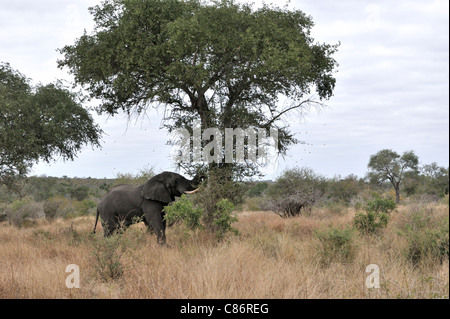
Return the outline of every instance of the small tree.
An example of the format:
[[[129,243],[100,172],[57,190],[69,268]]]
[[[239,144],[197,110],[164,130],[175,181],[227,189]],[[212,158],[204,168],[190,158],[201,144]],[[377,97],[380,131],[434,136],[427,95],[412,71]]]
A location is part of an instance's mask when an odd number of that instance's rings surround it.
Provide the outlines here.
[[[393,185],[396,195],[396,203],[400,203],[400,187],[405,178],[409,175],[413,174],[417,174],[418,168],[418,157],[411,151],[404,152],[401,156],[397,153],[389,149],[384,149],[371,156],[368,166],[370,170],[369,175],[370,180],[379,184],[383,183],[384,181],[388,181]]]
[[[269,186],[265,193],[266,197],[266,203],[267,207],[283,218],[293,217],[298,215],[302,212],[311,208],[318,200],[322,198],[325,192],[326,186],[325,180],[322,176],[318,175],[312,170],[308,168],[295,168],[293,169],[287,170],[277,179],[275,183]]]
[[[449,167],[444,167],[438,166],[437,162],[432,162],[434,163],[423,165],[421,168],[422,176],[423,174],[422,192],[429,194],[436,195],[442,197],[449,193]]]

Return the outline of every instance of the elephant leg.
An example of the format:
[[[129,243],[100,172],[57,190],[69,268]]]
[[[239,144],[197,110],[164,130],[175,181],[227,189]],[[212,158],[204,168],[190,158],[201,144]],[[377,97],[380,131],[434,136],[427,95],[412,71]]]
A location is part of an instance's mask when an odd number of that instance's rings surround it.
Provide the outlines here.
[[[113,234],[116,229],[116,226],[113,220],[105,220],[107,221],[102,220],[102,225],[104,236],[105,237],[109,237]]]
[[[109,237],[115,233],[117,233],[115,232],[121,233],[127,229],[132,223],[132,221],[126,220],[120,217],[115,216],[117,217],[113,217],[106,219],[104,222],[102,219],[102,224],[104,231],[104,237]]]
[[[146,219],[144,218],[143,220],[145,225],[146,225],[147,229],[147,232],[150,234],[155,234],[155,232],[152,226],[148,223]]]
[[[167,222],[164,217],[165,217],[165,213],[162,213],[161,216],[163,224],[164,233],[165,233],[166,227]]]
[[[159,202],[149,200],[144,202],[142,207],[145,214],[145,219],[149,225],[153,228],[157,236],[158,244],[165,244],[166,240],[164,223],[163,222],[161,213],[163,208],[163,204]]]

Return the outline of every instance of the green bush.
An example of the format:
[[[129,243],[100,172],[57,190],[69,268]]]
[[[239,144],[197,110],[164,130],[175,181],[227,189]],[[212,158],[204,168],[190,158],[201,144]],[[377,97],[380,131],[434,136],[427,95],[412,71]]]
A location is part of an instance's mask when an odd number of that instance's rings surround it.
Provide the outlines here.
[[[201,225],[202,209],[194,207],[193,203],[188,199],[186,195],[182,195],[180,199],[164,207],[165,216],[164,219],[170,224],[174,223],[178,221],[182,221],[186,227],[190,230],[200,229],[204,227]]]
[[[81,201],[75,201],[73,204],[74,208],[76,212],[76,216],[85,216],[89,215],[94,214],[96,213],[97,203],[94,201],[89,199],[85,199]]]
[[[121,259],[126,250],[125,246],[121,239],[122,239],[121,233],[114,233],[112,236],[99,238],[96,242],[94,240],[92,254],[94,268],[101,280],[107,282],[111,280],[116,280],[122,277],[124,273],[124,267],[121,261]]]
[[[17,200],[6,206],[4,210],[5,219],[12,225],[19,227],[26,226],[34,223],[34,220],[43,216],[43,211],[42,204],[34,201],[31,197],[26,197],[21,200]]]
[[[261,196],[268,187],[270,185],[266,182],[257,182],[249,188],[247,192],[247,196],[250,197],[256,197]]]
[[[328,180],[328,185],[327,194],[328,198],[335,202],[339,202],[348,205],[354,197],[356,197],[361,190],[362,186],[356,175],[350,175],[344,178],[336,177],[332,179]]]
[[[59,196],[55,196],[48,199],[44,202],[44,208],[45,218],[48,220],[52,220],[58,217],[66,217],[71,216],[75,213],[75,209],[72,205],[71,200],[67,198]]]
[[[326,266],[331,264],[332,262],[349,263],[354,260],[356,249],[354,241],[354,231],[350,228],[342,229],[331,227],[315,231],[315,236],[319,241],[317,251],[321,264]]]
[[[448,217],[438,220],[433,220],[429,211],[419,209],[412,212],[410,221],[400,229],[399,234],[405,238],[406,238],[408,245],[405,252],[406,259],[415,265],[421,264],[419,263],[429,261],[433,262],[436,261],[442,262],[449,258],[449,221]]]
[[[145,166],[144,168],[140,170],[137,174],[127,173],[117,173],[114,181],[112,187],[123,184],[140,185],[144,183],[149,179],[156,175],[156,174],[153,167],[151,167]]]
[[[69,191],[70,196],[78,201],[82,201],[86,199],[89,195],[89,190],[90,192],[89,186],[85,185],[81,185],[73,188]]]
[[[237,229],[233,228],[230,224],[239,220],[234,216],[232,214],[234,206],[229,200],[225,199],[221,199],[216,205],[216,210],[214,214],[213,223],[215,226],[215,230],[216,236],[219,240],[223,239],[224,235],[228,232],[232,232],[236,235],[238,235]]]
[[[381,213],[389,214],[391,212],[396,208],[396,204],[394,200],[390,199],[376,198],[367,202],[366,206],[366,210],[370,212]]]
[[[373,234],[386,227],[388,223],[390,217],[390,213],[396,208],[396,203],[391,199],[376,198],[367,202],[365,208],[366,212],[358,212],[355,216],[353,222],[354,227],[364,234]]]
[[[359,230],[361,233],[368,234],[373,234],[377,232],[381,229],[387,226],[389,220],[389,216],[384,213],[378,213],[369,211],[364,213],[363,212],[359,212],[355,215],[353,223],[355,228]]]
[[[214,211],[211,218],[212,226],[208,227],[205,226],[205,217],[204,210],[200,207],[196,206],[186,195],[182,195],[180,199],[172,203],[164,208],[165,217],[163,218],[169,223],[173,223],[177,221],[182,221],[189,231],[193,231],[197,229],[206,229],[215,233],[218,240],[223,239],[224,235],[229,232],[233,232],[234,234],[238,234],[237,230],[230,225],[238,219],[232,215],[232,213],[234,206],[228,199],[222,199],[216,203]]]

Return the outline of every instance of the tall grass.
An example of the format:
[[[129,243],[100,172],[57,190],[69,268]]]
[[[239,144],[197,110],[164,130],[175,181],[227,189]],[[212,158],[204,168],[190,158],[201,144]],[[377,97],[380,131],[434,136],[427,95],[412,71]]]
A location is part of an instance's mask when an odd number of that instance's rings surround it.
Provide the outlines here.
[[[325,208],[313,209],[309,216],[300,216],[290,219],[283,219],[270,212],[243,212],[238,214],[238,221],[232,225],[239,231],[239,236],[230,235],[218,242],[213,233],[197,231],[187,236],[181,225],[175,225],[167,230],[168,246],[158,246],[155,238],[147,233],[143,224],[135,225],[108,243],[100,234],[91,235],[94,219],[91,215],[69,219],[42,220],[31,227],[17,228],[6,222],[0,223],[0,298],[449,298],[449,266],[448,257],[440,259],[427,258],[428,262],[414,263],[407,257],[411,241],[401,233],[414,220],[411,206],[401,206],[392,215],[388,225],[374,236],[362,236],[359,232],[341,233],[332,230],[346,230],[351,226],[355,213],[350,207],[337,214]],[[322,259],[323,248],[335,254],[340,254],[322,243],[327,236],[339,243],[344,237],[344,259],[330,257],[325,264]],[[368,264],[377,264],[380,270],[380,288],[369,289],[364,285],[368,274],[365,270]],[[65,270],[70,263],[80,266],[80,288],[67,289],[65,281],[68,274]],[[435,204],[427,211],[431,216],[431,220],[424,229],[448,218],[448,206]],[[108,266],[118,265],[118,276],[107,272]],[[345,255],[347,248],[351,254]]]

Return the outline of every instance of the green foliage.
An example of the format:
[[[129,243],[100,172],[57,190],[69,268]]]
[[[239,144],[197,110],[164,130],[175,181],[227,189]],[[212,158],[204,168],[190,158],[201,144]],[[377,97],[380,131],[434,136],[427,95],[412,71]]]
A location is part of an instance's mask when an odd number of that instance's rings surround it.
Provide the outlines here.
[[[376,198],[367,202],[366,206],[366,210],[370,212],[381,213],[388,214],[392,212],[396,207],[396,203],[391,199]]]
[[[413,151],[404,152],[401,156],[392,150],[384,149],[371,156],[368,166],[370,170],[369,177],[372,182],[379,184],[388,181],[392,184],[396,193],[396,203],[399,203],[400,199],[400,186],[406,177],[416,175],[418,172],[418,158]]]
[[[201,185],[199,192],[194,195],[194,202],[203,212],[203,223],[207,229],[214,232],[217,227],[214,223],[216,211],[217,211],[217,204],[223,199],[229,200],[233,205],[237,205],[243,202],[245,191],[243,184],[234,182],[231,177],[231,167],[224,167],[220,168],[212,168],[209,172],[208,180]]]
[[[254,197],[261,196],[268,187],[270,185],[266,182],[257,182],[249,188],[247,192],[247,196],[250,197]]]
[[[39,177],[35,176],[31,176],[26,179],[27,185],[26,190],[28,194],[33,196],[36,201],[44,201],[53,195],[55,187],[58,182],[58,178],[54,177],[40,176]]]
[[[420,194],[426,194],[433,195],[439,197],[445,197],[449,192],[449,167],[444,167],[438,166],[436,162],[427,165],[423,165],[421,169],[422,175],[418,182],[416,193],[417,192]]]
[[[50,198],[45,201],[43,207],[46,219],[50,220],[54,220],[56,218],[69,216],[74,214],[74,209],[71,203],[70,199],[63,197],[59,196],[55,196]]]
[[[366,213],[359,212],[355,215],[353,223],[355,228],[359,230],[361,233],[368,234],[373,234],[377,232],[381,229],[387,226],[389,220],[389,216],[384,213],[378,213],[370,211],[364,212]]]
[[[96,201],[89,199],[85,199],[81,201],[77,201],[73,202],[73,205],[76,212],[76,216],[82,216],[93,215],[96,213],[97,203]]]
[[[356,247],[354,241],[354,231],[350,228],[341,229],[332,227],[315,231],[315,236],[318,240],[317,253],[318,253],[320,264],[327,266],[334,262],[345,263],[349,263],[353,261],[356,253]]]
[[[32,197],[26,197],[20,200],[17,200],[8,205],[4,209],[5,219],[12,225],[19,227],[25,226],[32,225],[34,220],[42,216],[43,211],[42,205],[33,201]]]
[[[143,183],[139,183],[141,182],[137,180],[137,176],[133,174],[129,173],[122,173],[118,172],[120,173],[115,174],[115,180],[113,184],[113,187],[118,185],[127,184],[138,185]]]
[[[361,191],[362,185],[358,179],[356,175],[350,175],[342,179],[340,178],[334,178],[328,181],[327,197],[333,201],[337,201],[341,202],[345,204],[349,204],[354,197]]]
[[[123,184],[139,185],[143,184],[149,179],[156,175],[153,167],[144,167],[144,168],[140,170],[137,174],[125,173],[117,173],[113,184],[112,187]]]
[[[181,220],[187,228],[188,230],[193,231],[197,229],[206,229],[215,233],[217,239],[222,240],[227,232],[231,232],[238,236],[238,231],[231,226],[232,223],[237,221],[236,217],[232,215],[234,206],[228,199],[222,199],[216,203],[214,212],[212,214],[211,225],[205,227],[203,223],[208,220],[205,218],[204,209],[194,205],[192,201],[184,194],[180,199],[170,204],[164,208],[165,215],[165,219],[169,224]]]
[[[430,212],[424,209],[416,209],[410,212],[411,216],[410,221],[401,228],[399,234],[405,238],[406,238],[408,245],[405,252],[406,259],[415,265],[425,262],[433,262],[437,261],[442,262],[449,258],[449,218],[447,216],[438,220],[433,220]]]
[[[396,208],[396,204],[393,200],[389,199],[375,198],[375,199],[368,201],[365,207],[366,213],[358,212],[355,216],[353,222],[354,227],[364,234],[373,234],[386,227],[388,223],[390,217],[390,213]]]
[[[89,8],[96,24],[92,34],[84,33],[74,44],[63,47],[60,51],[64,56],[58,63],[60,67],[68,67],[76,82],[84,86],[92,97],[103,101],[97,111],[113,115],[123,110],[130,116],[142,114],[151,105],[166,105],[172,110],[166,114],[164,125],[171,131],[180,127],[191,128],[194,121],[199,120],[204,128],[209,127],[250,127],[279,128],[278,150],[284,154],[288,146],[297,141],[282,120],[284,115],[313,106],[321,106],[321,100],[331,98],[335,85],[334,73],[338,63],[331,57],[337,50],[338,45],[322,44],[311,38],[312,18],[299,10],[290,10],[267,5],[257,9],[231,0],[207,2],[196,0],[187,1],[175,0],[166,1],[158,0],[137,1],[111,0]],[[278,102],[280,94],[288,97],[282,108]]]
[[[216,210],[214,216],[213,223],[216,229],[215,230],[216,236],[219,240],[223,239],[224,235],[228,232],[232,231],[235,235],[239,234],[238,230],[232,227],[231,224],[238,221],[237,217],[233,216],[232,211],[233,213],[234,205],[227,199],[221,199],[216,205]]]
[[[82,186],[78,186],[72,189],[71,189],[70,193],[71,197],[76,199],[77,201],[81,201],[86,199],[89,195],[89,186],[85,185],[80,185]]]
[[[165,220],[170,224],[176,222],[180,220],[184,222],[184,224],[189,230],[202,229],[203,227],[201,224],[202,211],[200,208],[196,208],[186,195],[182,195],[180,199],[164,207],[165,216]]]
[[[71,92],[60,83],[44,85],[31,86],[28,79],[22,74],[12,69],[9,64],[1,63],[0,68],[0,184],[4,184],[13,189],[18,176],[22,178],[33,164],[40,160],[48,162],[55,156],[61,156],[62,159],[71,160],[82,147],[89,144],[99,146],[101,131],[99,127],[93,123],[93,119],[87,110],[83,108],[77,94]]]

